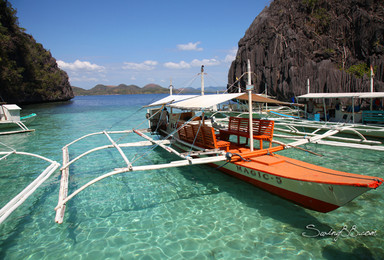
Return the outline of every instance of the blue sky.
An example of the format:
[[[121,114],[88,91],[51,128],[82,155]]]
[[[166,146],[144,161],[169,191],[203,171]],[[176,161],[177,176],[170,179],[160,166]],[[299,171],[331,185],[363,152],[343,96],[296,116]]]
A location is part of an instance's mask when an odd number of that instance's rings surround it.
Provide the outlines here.
[[[51,51],[59,66],[69,74],[71,85],[88,89],[98,84],[110,85],[127,84],[134,84],[141,87],[152,82],[167,88],[171,79],[175,88],[196,87],[200,84],[198,80],[193,81],[195,75],[200,72],[201,65],[205,65],[206,79],[206,86],[226,86],[229,67],[237,51],[237,44],[258,14],[269,4],[271,0],[247,0],[243,1],[223,0],[188,1],[184,0],[140,0],[135,1],[111,0],[107,1],[93,0],[13,0],[9,1],[17,12],[20,27],[22,27],[47,49]]]

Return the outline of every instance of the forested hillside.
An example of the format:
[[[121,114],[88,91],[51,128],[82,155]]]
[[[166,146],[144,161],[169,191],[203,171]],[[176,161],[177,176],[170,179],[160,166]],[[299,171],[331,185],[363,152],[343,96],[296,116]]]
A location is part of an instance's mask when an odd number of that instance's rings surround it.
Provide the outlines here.
[[[0,0],[0,93],[1,101],[20,104],[68,100],[74,97],[66,72],[58,68],[56,61],[48,50],[44,49],[43,45],[36,42],[32,36],[25,33],[23,28],[19,27],[16,12],[7,1]]]

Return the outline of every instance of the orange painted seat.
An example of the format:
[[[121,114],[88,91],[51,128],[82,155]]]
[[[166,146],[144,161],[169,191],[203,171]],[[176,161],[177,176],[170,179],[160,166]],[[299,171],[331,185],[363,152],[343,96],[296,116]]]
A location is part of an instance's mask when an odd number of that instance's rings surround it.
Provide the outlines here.
[[[230,117],[228,127],[227,129],[220,129],[220,138],[223,140],[228,140],[229,135],[237,135],[238,145],[240,142],[240,137],[245,137],[247,143],[250,136],[249,131],[249,118]],[[274,126],[274,121],[268,120],[252,119],[253,133],[253,139],[260,140],[260,149],[262,149],[262,140],[271,142],[269,147],[272,147],[272,143]]]
[[[190,143],[203,148],[214,149],[219,149],[227,151],[229,150],[230,142],[222,140],[217,139],[216,134],[215,136],[214,128],[205,125],[191,124],[187,124],[180,128],[181,124],[180,122],[178,128],[179,128],[178,132],[179,138],[183,141]]]

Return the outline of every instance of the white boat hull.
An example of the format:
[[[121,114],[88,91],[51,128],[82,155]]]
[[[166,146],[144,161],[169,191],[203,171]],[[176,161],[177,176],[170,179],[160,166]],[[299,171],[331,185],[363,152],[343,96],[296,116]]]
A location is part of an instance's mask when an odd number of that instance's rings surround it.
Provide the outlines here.
[[[332,211],[346,204],[355,198],[364,193],[381,185],[384,180],[380,178],[347,173],[333,170],[278,155],[267,154],[266,155],[249,158],[251,162],[239,161],[227,163],[224,162],[208,164],[223,172],[254,185],[271,193],[309,209],[324,213]],[[301,172],[301,174],[291,176],[289,172]],[[183,145],[181,148],[187,150],[189,149]]]
[[[233,164],[229,164],[219,169],[222,171],[272,193],[307,208],[324,213],[332,211],[346,204],[363,193],[364,193],[371,189],[367,187],[359,187],[340,185],[300,181],[277,176],[266,172],[252,170],[248,168]]]

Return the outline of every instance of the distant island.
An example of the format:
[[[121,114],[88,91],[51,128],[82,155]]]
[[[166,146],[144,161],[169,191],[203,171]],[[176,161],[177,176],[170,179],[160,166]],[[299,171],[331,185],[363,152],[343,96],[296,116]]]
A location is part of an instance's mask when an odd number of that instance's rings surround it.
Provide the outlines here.
[[[155,84],[148,84],[141,88],[135,85],[129,85],[121,84],[117,86],[105,85],[99,84],[92,88],[88,90],[81,88],[72,86],[72,89],[75,96],[103,95],[118,95],[141,94],[165,94],[169,93],[169,88],[164,88],[159,85]],[[173,92],[175,94],[183,93],[184,94],[188,93],[189,94],[194,93],[198,94],[202,90],[193,88],[187,88],[183,89],[174,89]],[[209,86],[211,87],[205,87],[205,93],[211,93],[224,92],[226,89],[226,87],[215,87]]]

